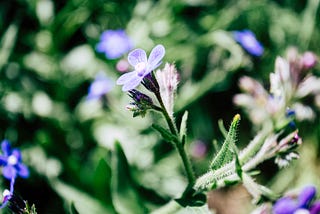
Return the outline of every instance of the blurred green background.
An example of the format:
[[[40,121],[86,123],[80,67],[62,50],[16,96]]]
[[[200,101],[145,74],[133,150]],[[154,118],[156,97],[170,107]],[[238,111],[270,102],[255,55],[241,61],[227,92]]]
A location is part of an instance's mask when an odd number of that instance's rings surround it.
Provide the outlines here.
[[[22,149],[24,162],[29,166],[31,173],[30,178],[17,180],[15,188],[16,192],[31,203],[35,203],[38,213],[70,213],[74,208],[80,213],[115,213],[120,210],[125,200],[138,205],[137,213],[156,208],[170,199],[181,194],[186,184],[180,160],[171,145],[161,141],[160,136],[151,128],[151,124],[160,118],[152,113],[143,118],[132,118],[132,114],[124,108],[131,101],[118,85],[114,87],[102,101],[86,101],[89,85],[101,70],[114,81],[122,74],[115,69],[118,60],[107,60],[104,55],[96,52],[95,47],[102,32],[109,29],[125,29],[135,46],[149,51],[157,44],[163,44],[166,49],[165,61],[174,62],[180,74],[180,87],[177,94],[176,117],[178,122],[185,110],[189,111],[188,129],[189,133],[188,146],[197,174],[203,173],[215,149],[212,143],[213,139],[221,143],[222,137],[217,120],[223,119],[227,127],[235,113],[243,112],[232,103],[233,96],[239,92],[238,83],[239,77],[246,75],[257,79],[267,86],[269,75],[273,70],[276,56],[285,54],[288,47],[295,46],[301,52],[308,50],[320,55],[320,21],[319,0],[230,0],[226,1],[210,0],[146,0],[142,1],[126,0],[54,0],[1,0],[0,8],[0,136],[10,140],[14,146]],[[314,121],[299,123],[300,134],[305,141],[301,161],[290,168],[286,169],[287,181],[282,181],[275,165],[271,161],[260,167],[267,170],[260,179],[263,183],[272,180],[272,185],[279,189],[319,180],[317,161],[319,153],[319,120],[317,116]],[[254,58],[245,53],[232,37],[232,31],[250,29],[266,49],[261,58]],[[253,137],[252,126],[249,120],[243,115],[239,134],[241,143],[245,144]],[[130,169],[118,163],[125,161],[119,149],[113,147],[116,140],[120,142],[130,165]],[[204,154],[196,153],[199,141],[206,149]],[[306,101],[318,114],[319,110],[311,99]],[[2,178],[2,189],[6,188],[9,184]],[[311,166],[300,170],[301,164]],[[319,66],[313,72],[319,76]],[[124,192],[131,196],[126,198]],[[125,170],[119,170],[120,165]]]

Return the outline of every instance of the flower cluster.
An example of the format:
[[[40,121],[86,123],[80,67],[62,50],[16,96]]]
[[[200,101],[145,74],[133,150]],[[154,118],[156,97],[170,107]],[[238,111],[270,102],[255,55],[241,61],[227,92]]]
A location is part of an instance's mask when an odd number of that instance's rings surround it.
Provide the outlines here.
[[[128,104],[127,109],[133,112],[133,117],[140,116],[144,117],[148,109],[153,109],[153,107],[154,107],[152,99],[147,95],[137,90],[133,89],[129,91],[129,95],[133,100],[133,101],[129,106]]]
[[[2,166],[2,173],[5,178],[9,180],[10,180],[10,190],[5,190],[3,193],[3,200],[1,208],[2,207],[3,207],[10,201],[13,196],[14,190],[14,184],[17,177],[27,178],[29,175],[29,171],[27,167],[27,166],[22,163],[22,156],[20,150],[16,149],[12,149],[8,140],[3,140],[1,144],[2,153],[3,153],[0,157],[0,166]]]
[[[270,91],[266,90],[259,82],[249,77],[244,77],[240,79],[240,88],[246,93],[239,94],[234,97],[234,101],[236,105],[243,107],[248,114],[253,123],[258,126],[267,121],[278,124],[275,125],[280,128],[285,124],[290,122],[293,115],[298,120],[314,119],[314,112],[310,107],[298,101],[309,95],[319,95],[320,87],[320,79],[307,73],[311,70],[316,63],[316,59],[315,55],[309,52],[304,53],[302,57],[298,55],[295,49],[289,50],[287,59],[279,57],[276,59],[275,66],[275,72],[270,74]],[[289,116],[287,113],[291,112]]]
[[[315,201],[316,193],[316,188],[313,186],[305,186],[299,195],[291,195],[285,196],[277,200],[273,207],[273,213],[276,214],[296,214],[300,213],[319,214],[320,212],[320,201]]]

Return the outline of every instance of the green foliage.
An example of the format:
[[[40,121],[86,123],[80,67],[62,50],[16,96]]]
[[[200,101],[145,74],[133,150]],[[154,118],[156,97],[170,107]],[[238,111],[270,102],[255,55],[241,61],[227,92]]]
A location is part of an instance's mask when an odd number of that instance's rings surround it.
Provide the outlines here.
[[[57,180],[51,180],[50,183],[52,187],[65,201],[69,203],[70,208],[70,204],[74,204],[71,206],[74,206],[78,213],[82,214],[83,213],[115,213],[115,212],[112,207],[108,207],[103,204],[99,201],[95,199],[91,196],[61,181]]]
[[[164,140],[175,145],[176,142],[178,142],[178,140],[176,136],[176,135],[173,134],[166,129],[159,125],[155,124],[153,124],[152,127],[160,133]]]
[[[181,178],[186,175],[179,157],[174,152],[174,146],[162,142],[181,143],[181,148],[191,152],[192,167],[200,176],[195,185],[198,189],[186,191],[181,198],[180,204],[173,200],[176,213],[209,213],[207,204],[200,207],[188,207],[204,203],[202,191],[229,185],[242,180],[254,187],[251,191],[254,198],[275,198],[254,180],[252,168],[264,161],[259,151],[266,140],[281,140],[283,127],[288,125],[289,119],[280,121],[276,135],[270,138],[273,129],[272,124],[259,129],[243,111],[241,127],[237,128],[239,120],[234,120],[228,132],[223,132],[222,123],[216,124],[218,118],[225,120],[240,110],[234,106],[233,97],[239,90],[238,81],[241,76],[249,76],[265,84],[269,82],[269,74],[273,71],[276,56],[284,56],[288,47],[295,46],[301,52],[309,50],[320,55],[319,0],[255,1],[251,0],[227,1],[193,0],[132,1],[70,0],[1,0],[0,5],[0,139],[8,138],[16,146],[22,149],[23,159],[31,170],[30,179],[18,181],[18,192],[25,200],[35,204],[38,213],[100,213],[141,213],[162,207],[169,199],[182,194],[187,181]],[[124,29],[133,40],[134,48],[141,48],[149,51],[156,44],[163,44],[167,50],[164,62],[174,62],[180,75],[174,117],[181,121],[177,135],[172,134],[167,127],[158,122],[162,119],[155,114],[146,114],[144,118],[132,118],[125,107],[129,102],[127,95],[117,86],[100,100],[91,102],[86,99],[89,85],[100,70],[114,82],[122,74],[116,70],[118,61],[127,59],[125,54],[122,58],[111,60],[94,50],[101,34],[107,29]],[[309,96],[302,99],[308,107],[297,113],[313,111],[315,116],[313,121],[295,122],[306,146],[299,164],[282,172],[271,163],[260,165],[257,180],[263,184],[270,184],[282,193],[289,187],[310,183],[318,183],[319,135],[319,100]],[[248,55],[232,37],[233,30],[251,29],[265,48],[264,56],[257,58]],[[193,150],[200,140],[208,149],[200,155]],[[213,140],[221,143],[221,131],[225,138],[220,150],[214,150],[210,144]],[[310,72],[319,77],[319,65]],[[250,109],[248,113],[259,115],[254,119],[259,119],[260,114]],[[249,150],[236,151],[235,143],[239,149],[244,147]],[[7,188],[6,182],[1,182],[1,189]],[[275,118],[286,117],[277,114]],[[137,115],[146,112],[133,112]],[[292,107],[292,101],[286,107]],[[114,141],[122,142],[114,145]]]
[[[143,204],[134,187],[129,165],[126,158],[121,146],[119,142],[115,142],[115,151],[112,158],[112,174],[111,189],[112,193],[113,203],[118,214],[119,213],[129,213],[133,210],[138,213],[146,213],[146,209],[145,209]]]
[[[237,155],[237,151],[236,147],[237,137],[238,126],[240,121],[240,115],[237,114],[234,118],[232,122],[225,140],[221,148],[218,153],[214,156],[213,160],[210,165],[211,170],[216,170],[229,163],[233,160],[234,160]]]

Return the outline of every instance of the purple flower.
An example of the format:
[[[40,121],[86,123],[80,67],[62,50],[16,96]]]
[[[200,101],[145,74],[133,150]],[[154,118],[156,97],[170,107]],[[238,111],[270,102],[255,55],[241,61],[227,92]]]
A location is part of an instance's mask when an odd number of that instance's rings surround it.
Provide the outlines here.
[[[292,214],[299,208],[296,202],[292,198],[288,197],[283,197],[278,200],[273,207],[273,213],[276,214]]]
[[[273,213],[276,214],[291,214],[298,210],[304,210],[302,209],[313,211],[310,213],[318,213],[315,211],[320,210],[320,206],[319,202],[317,202],[313,204],[312,203],[313,200],[316,195],[316,188],[313,186],[306,186],[301,192],[298,196],[297,198],[290,197],[286,196],[281,198],[277,200],[273,207]]]
[[[99,99],[107,93],[113,88],[114,84],[111,80],[101,73],[99,73],[89,87],[87,99],[90,100],[95,100]]]
[[[107,59],[115,59],[120,57],[124,54],[130,51],[133,47],[132,41],[130,39],[127,35],[124,30],[108,30],[103,32],[100,38],[100,42],[96,45],[96,50],[101,53],[105,53]]]
[[[141,49],[136,49],[129,53],[128,58],[128,62],[133,66],[135,70],[131,72],[126,73],[119,77],[117,81],[118,86],[119,85],[123,85],[122,90],[124,91],[128,91],[135,88],[136,87],[140,84],[144,77],[146,77],[151,71],[155,69],[160,65],[162,61],[161,61],[165,54],[165,48],[161,45],[157,45],[157,46],[153,48],[150,54],[148,59],[145,51]]]
[[[312,206],[310,209],[310,214],[319,214],[320,212],[320,201],[316,201]]]
[[[25,178],[29,177],[29,172],[27,167],[22,163],[22,159],[21,152],[17,149],[12,149],[8,140],[3,140],[1,144],[1,148],[4,155],[0,155],[0,166],[3,166],[2,172],[3,176],[9,180],[13,180],[18,176]]]
[[[249,30],[244,30],[242,31],[235,31],[233,34],[235,40],[250,54],[254,56],[260,56],[262,55],[264,50],[263,47],[260,43],[256,38],[254,34],[254,33]]]
[[[313,186],[306,186],[301,192],[298,197],[299,207],[302,208],[307,208],[309,207],[311,202],[316,195],[316,188]]]

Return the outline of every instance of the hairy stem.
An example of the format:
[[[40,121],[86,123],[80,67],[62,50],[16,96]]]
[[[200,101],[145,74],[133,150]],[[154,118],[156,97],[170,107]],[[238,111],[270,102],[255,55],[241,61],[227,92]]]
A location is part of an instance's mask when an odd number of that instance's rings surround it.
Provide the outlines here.
[[[178,140],[175,143],[175,145],[182,160],[187,176],[189,184],[190,185],[192,186],[195,182],[195,177],[191,164],[191,162],[185,150],[184,144],[182,143],[180,137],[179,139],[179,134],[176,126],[174,122],[172,117],[170,117],[166,109],[160,94],[158,91],[155,95],[162,109],[162,112],[169,127],[171,133],[175,135],[176,136]]]

